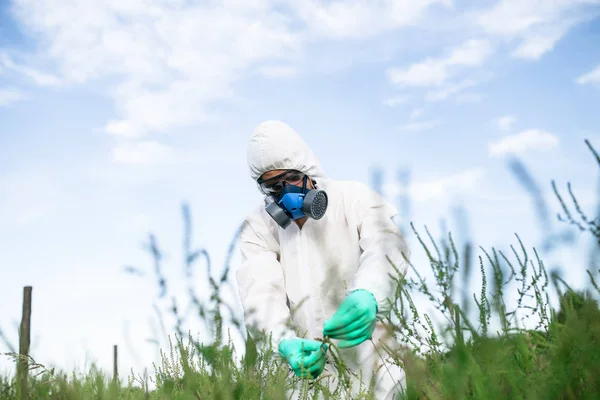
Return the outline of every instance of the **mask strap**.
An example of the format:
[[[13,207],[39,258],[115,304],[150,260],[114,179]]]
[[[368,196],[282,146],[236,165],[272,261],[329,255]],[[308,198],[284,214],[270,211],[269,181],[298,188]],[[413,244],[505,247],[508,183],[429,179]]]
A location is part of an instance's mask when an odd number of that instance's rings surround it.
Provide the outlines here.
[[[309,178],[305,175],[303,179],[303,183],[302,192],[305,193],[307,184],[307,179]]]

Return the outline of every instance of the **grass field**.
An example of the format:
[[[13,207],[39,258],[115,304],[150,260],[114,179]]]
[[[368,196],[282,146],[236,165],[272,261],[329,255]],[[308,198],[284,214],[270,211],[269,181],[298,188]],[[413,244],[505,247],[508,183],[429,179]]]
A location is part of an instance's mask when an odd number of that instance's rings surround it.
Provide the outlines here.
[[[576,266],[588,271],[589,285],[584,289],[573,289],[555,271],[548,271],[535,248],[528,248],[518,237],[510,255],[493,249],[476,251],[468,245],[458,250],[451,235],[435,241],[426,231],[427,240],[413,227],[413,232],[422,246],[412,251],[426,251],[435,281],[425,281],[412,265],[405,280],[397,278],[397,298],[388,322],[396,338],[406,345],[406,352],[387,352],[407,372],[407,389],[402,398],[416,399],[600,399],[600,311],[597,298],[600,293],[594,266]],[[49,370],[30,359],[28,384],[23,390],[15,376],[0,377],[0,399],[9,400],[22,398],[47,399],[285,399],[287,390],[300,384],[302,390],[311,388],[310,395],[321,393],[324,398],[340,398],[347,391],[342,378],[339,386],[329,387],[321,380],[297,380],[274,350],[268,347],[259,349],[249,340],[244,349],[235,349],[222,330],[224,305],[220,300],[219,291],[229,275],[227,270],[219,279],[210,280],[213,294],[208,304],[199,305],[200,314],[214,330],[216,339],[210,343],[200,343],[182,330],[172,339],[170,348],[164,350],[161,365],[154,365],[149,378],[157,389],[147,390],[145,377],[133,372],[129,376],[116,382],[93,367],[84,375]],[[587,217],[579,207],[576,197],[569,189],[568,200],[552,183],[561,206],[565,224],[571,224],[595,238],[596,247],[600,250],[600,220]],[[436,327],[429,313],[415,307],[414,296],[425,297],[444,323]],[[456,288],[473,276],[475,265],[480,275],[480,293],[467,293]],[[331,358],[343,379],[348,374],[342,362]],[[234,350],[245,352],[241,362],[235,362]],[[600,158],[591,145],[586,142],[599,166]],[[363,399],[373,398],[366,387]],[[16,358],[15,353],[2,355]],[[332,357],[336,350],[332,343]]]

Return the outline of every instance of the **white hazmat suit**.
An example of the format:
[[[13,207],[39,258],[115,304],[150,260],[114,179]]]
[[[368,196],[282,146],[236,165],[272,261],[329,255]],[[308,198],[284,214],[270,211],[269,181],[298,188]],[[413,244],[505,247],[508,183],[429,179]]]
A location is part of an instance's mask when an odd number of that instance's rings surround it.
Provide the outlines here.
[[[245,324],[272,334],[276,346],[282,338],[301,337],[309,339],[322,338],[323,323],[335,313],[346,294],[355,289],[365,289],[373,293],[378,303],[378,315],[383,315],[390,310],[388,299],[393,299],[396,284],[387,274],[396,275],[390,259],[403,275],[406,271],[409,252],[404,237],[392,219],[397,213],[396,208],[370,188],[360,182],[332,180],[325,175],[312,151],[292,128],[280,121],[266,121],[256,127],[250,139],[247,155],[251,178],[256,181],[266,171],[277,169],[294,169],[302,172],[315,182],[318,188],[326,191],[329,201],[325,215],[320,220],[308,219],[301,229],[294,222],[283,230],[266,211],[263,205],[244,221],[240,239],[242,263],[236,274],[241,302],[245,313]],[[369,340],[351,349],[342,349],[349,354],[352,350],[358,358],[350,367],[362,374],[364,385],[369,385],[371,373],[375,371],[377,399],[390,399],[398,384],[404,385],[404,372],[398,367],[387,363],[381,368],[383,362]],[[378,322],[372,337],[373,341],[390,340],[382,323]],[[297,328],[293,329],[288,326],[289,320]]]

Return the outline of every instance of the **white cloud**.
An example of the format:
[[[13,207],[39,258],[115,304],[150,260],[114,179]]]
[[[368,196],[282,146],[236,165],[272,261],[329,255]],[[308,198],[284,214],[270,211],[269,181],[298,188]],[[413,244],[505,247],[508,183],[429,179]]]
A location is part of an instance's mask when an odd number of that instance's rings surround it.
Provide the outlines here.
[[[516,117],[515,117],[511,115],[506,115],[498,118],[495,122],[498,128],[503,131],[510,131],[516,122],[517,121]]]
[[[393,107],[406,104],[409,100],[411,96],[405,95],[400,95],[396,96],[390,97],[384,100],[383,99],[383,104],[390,107]]]
[[[26,77],[38,85],[43,86],[49,86],[51,87],[60,85],[60,80],[56,76],[37,70],[26,65],[15,63],[9,55],[4,53],[0,53],[0,64],[6,68]]]
[[[461,68],[476,67],[481,65],[492,55],[493,51],[491,44],[488,40],[482,39],[472,39],[466,41],[449,51],[447,56],[439,58],[429,58],[419,63],[414,64],[406,68],[390,68],[387,72],[388,77],[393,83],[401,85],[420,87],[439,86],[443,84]]]
[[[526,1],[520,0],[501,0],[489,9],[482,12],[475,16],[476,22],[486,33],[506,39],[515,39],[521,42],[513,53],[515,57],[534,60],[539,58],[544,54],[554,48],[555,44],[575,25],[583,20],[593,17],[592,8],[585,7],[600,4],[600,0],[530,0]]]
[[[75,3],[65,0],[20,0],[15,7],[17,18],[39,41],[39,60],[53,63],[57,70],[49,74],[3,57],[6,62],[41,85],[52,85],[101,81],[113,85],[108,89],[118,112],[103,128],[111,134],[127,138],[140,138],[154,131],[170,131],[212,119],[208,107],[214,101],[235,98],[234,83],[255,67],[268,77],[290,77],[297,71],[289,64],[306,56],[307,46],[324,43],[323,39],[362,39],[404,28],[418,28],[434,5],[455,12],[452,0],[387,0],[374,7],[371,0],[302,1],[276,0],[201,2],[175,1],[169,4],[161,0],[123,2],[116,0],[88,3]],[[547,36],[563,15],[577,5],[596,4],[599,0],[511,1],[503,0],[484,12],[468,17],[488,34],[521,38]],[[491,42],[485,36],[466,41],[437,58],[428,58],[412,66],[390,69],[387,74],[393,82],[410,86],[441,87],[462,70],[483,65],[493,53]],[[532,40],[515,54],[530,56],[541,52],[540,40]],[[458,37],[473,33],[472,28],[461,25]],[[384,101],[389,106],[404,104],[397,98]],[[473,101],[478,96],[463,94],[460,101]],[[444,92],[432,93],[433,98],[444,97]]]
[[[302,36],[288,27],[291,22],[284,16],[271,10],[268,2],[227,2],[223,5],[205,5],[167,4],[161,1],[124,3],[116,0],[96,3],[75,3],[53,0],[23,0],[18,5],[19,18],[29,27],[41,36],[48,45],[46,55],[54,60],[66,83],[80,83],[107,78],[117,84],[113,94],[120,117],[108,123],[106,128],[111,134],[142,137],[149,132],[168,130],[207,120],[206,106],[212,101],[232,97],[232,83],[244,71],[255,64],[270,60],[275,61],[289,58],[296,53],[302,43]]]
[[[449,73],[446,66],[443,61],[432,59],[428,59],[422,62],[403,69],[397,68],[390,68],[387,73],[390,80],[394,83],[409,86],[431,86],[440,85],[448,79]]]
[[[518,154],[533,150],[540,151],[548,150],[554,148],[558,145],[559,141],[558,137],[551,133],[537,129],[528,129],[517,134],[504,137],[496,141],[490,142],[488,148],[490,156],[500,156],[508,154]]]
[[[293,66],[289,66],[283,65],[281,66],[268,66],[262,67],[258,70],[263,76],[274,78],[287,78],[296,76],[298,70]]]
[[[463,194],[466,191],[471,190],[476,187],[477,183],[485,176],[486,172],[484,168],[478,167],[474,167],[451,175],[423,182],[415,182],[411,184],[406,189],[400,188],[396,182],[384,185],[384,190],[387,196],[393,196],[391,198],[408,191],[408,194],[414,201],[421,202],[448,196],[455,193]]]
[[[441,89],[428,92],[425,96],[425,100],[431,102],[435,102],[444,101],[448,99],[452,96],[461,92],[466,89],[476,86],[478,82],[472,79],[468,79],[455,84],[449,85]]]
[[[148,140],[146,141],[121,143],[113,149],[113,161],[123,164],[144,166],[167,163],[174,160],[174,151],[169,147],[158,142]]]
[[[532,34],[524,39],[523,41],[512,54],[518,58],[530,60],[537,60],[546,53],[554,48],[555,44],[562,38],[566,31],[566,29],[556,29],[554,32],[545,34]]]
[[[398,126],[397,129],[404,132],[417,132],[434,129],[433,128],[438,125],[436,121],[423,121],[419,122],[412,122],[404,124]]]
[[[481,65],[492,55],[493,51],[490,41],[483,39],[472,39],[463,43],[452,51],[449,57],[444,61],[447,66],[462,66],[475,67]]]
[[[26,96],[24,92],[18,89],[14,88],[0,88],[0,107],[9,105],[15,102],[20,101],[26,98]]]
[[[490,7],[485,7],[480,11],[461,13],[464,21],[456,31],[457,37],[463,37],[467,33],[473,37],[454,48],[448,49],[439,57],[426,57],[421,61],[407,66],[389,68],[386,72],[388,79],[393,83],[398,85],[419,88],[428,88],[429,92],[425,94],[425,101],[445,101],[453,97],[459,103],[481,101],[484,95],[480,93],[464,93],[464,91],[480,84],[480,80],[464,74],[474,70],[478,72],[492,56],[501,43],[507,43],[511,46],[515,46],[511,53],[513,57],[528,60],[536,60],[552,49],[561,38],[575,25],[598,14],[600,10],[590,10],[584,6],[600,4],[600,0],[533,0],[529,1],[517,0],[498,0]]]
[[[341,0],[326,2],[315,0],[304,0],[302,1],[289,1],[288,5],[296,9],[297,15],[302,21],[306,23],[311,33],[315,35],[339,39],[344,38],[363,38],[372,36],[401,27],[412,26],[420,22],[428,8],[434,5],[441,5],[451,9],[453,0],[391,0],[379,2],[374,6],[373,0]]]
[[[402,27],[413,26],[422,19],[433,5],[451,6],[451,0],[386,1],[379,7],[373,7],[371,0],[341,0],[325,3],[314,0],[297,1],[263,0],[250,1],[228,0],[217,2],[196,2],[152,0],[123,2],[118,0],[85,3],[62,0],[20,0],[15,7],[17,17],[40,41],[40,58],[54,62],[62,84],[85,83],[100,79],[115,86],[111,94],[116,104],[118,115],[106,124],[105,130],[111,134],[128,137],[141,137],[154,131],[172,130],[209,120],[208,106],[214,101],[233,98],[233,83],[257,65],[276,65],[300,59],[308,43],[331,38],[356,38],[383,33]],[[265,73],[281,77],[291,75],[292,68],[266,68]],[[27,74],[41,84],[57,83],[50,76],[37,74],[30,70]]]
[[[600,66],[599,64],[596,68],[589,72],[582,75],[578,78],[577,77],[576,83],[581,85],[588,84],[596,84],[600,85]]]

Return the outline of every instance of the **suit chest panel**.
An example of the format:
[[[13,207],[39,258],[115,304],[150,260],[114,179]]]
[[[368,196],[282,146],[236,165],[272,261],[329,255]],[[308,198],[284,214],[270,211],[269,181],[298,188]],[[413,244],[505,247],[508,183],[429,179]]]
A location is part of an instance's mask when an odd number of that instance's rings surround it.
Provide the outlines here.
[[[332,291],[336,292],[343,291],[348,286],[357,268],[360,255],[357,227],[346,218],[339,215],[330,215],[318,221],[310,221],[301,230],[296,227],[280,232],[281,260],[286,280],[286,286],[291,302],[297,302],[307,296],[321,297]]]

